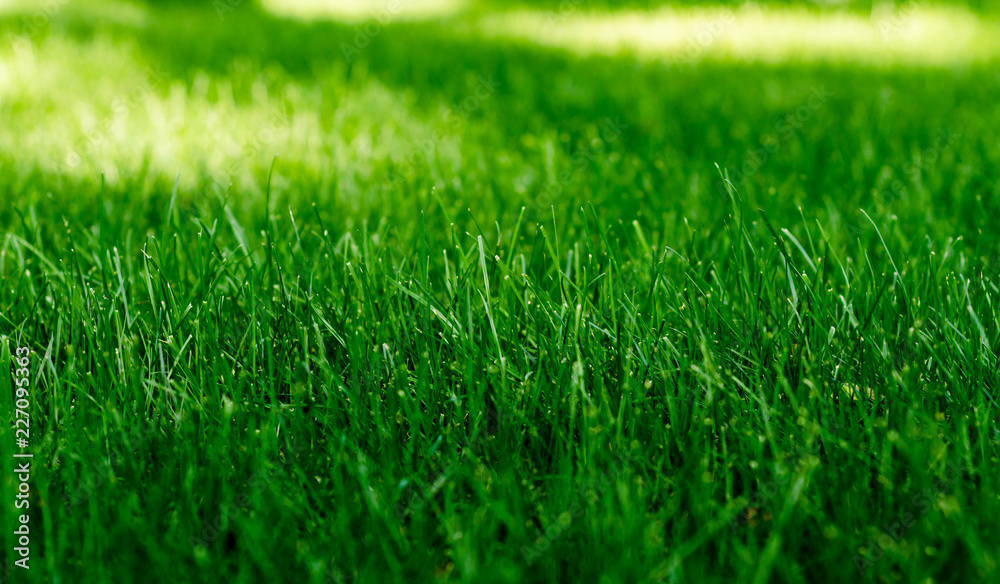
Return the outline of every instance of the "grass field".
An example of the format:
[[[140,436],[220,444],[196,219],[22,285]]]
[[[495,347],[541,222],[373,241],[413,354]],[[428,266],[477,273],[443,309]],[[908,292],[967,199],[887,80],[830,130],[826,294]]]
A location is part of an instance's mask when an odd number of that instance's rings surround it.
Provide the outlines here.
[[[1,381],[0,582],[290,582],[316,584],[384,582],[998,582],[1000,524],[998,307],[1000,279],[1000,28],[988,2],[959,8],[924,3],[880,10],[803,3],[679,8],[643,14],[649,3],[547,4],[430,1],[311,11],[319,2],[127,3],[55,1],[45,7],[0,1],[0,358],[13,364]],[[15,566],[21,513],[30,519],[30,570]],[[14,453],[32,453],[29,497],[16,499],[22,480]],[[16,419],[30,420],[29,446],[18,447]]]

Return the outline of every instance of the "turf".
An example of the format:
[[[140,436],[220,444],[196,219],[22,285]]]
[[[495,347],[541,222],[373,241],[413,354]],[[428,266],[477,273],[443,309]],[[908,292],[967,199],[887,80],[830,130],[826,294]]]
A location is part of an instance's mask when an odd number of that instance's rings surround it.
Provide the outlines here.
[[[32,570],[0,571],[1,582],[629,582],[996,581],[1000,530],[997,326],[1000,277],[997,75],[994,61],[963,66],[879,66],[849,62],[656,62],[625,53],[593,57],[477,33],[474,17],[391,23],[349,60],[340,46],[356,42],[356,25],[280,18],[246,3],[220,19],[212,7],[102,4],[61,6],[24,44],[0,45],[0,339],[3,356],[30,347]],[[0,481],[2,560],[13,562],[16,475]],[[0,381],[5,420],[0,433],[4,469],[14,461],[14,366]],[[28,11],[4,14],[0,31],[18,33]]]

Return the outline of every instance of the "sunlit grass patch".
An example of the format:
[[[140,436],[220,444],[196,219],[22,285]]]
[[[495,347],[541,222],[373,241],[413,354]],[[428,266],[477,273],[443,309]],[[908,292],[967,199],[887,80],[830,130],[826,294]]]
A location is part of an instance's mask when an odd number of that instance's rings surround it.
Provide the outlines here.
[[[159,177],[181,176],[181,187],[227,190],[231,183],[235,192],[257,199],[265,186],[262,179],[275,156],[295,167],[333,175],[346,184],[376,185],[388,183],[392,164],[404,164],[417,153],[445,166],[458,164],[460,132],[437,115],[412,112],[413,95],[390,90],[373,77],[363,82],[346,82],[343,63],[334,63],[327,74],[306,84],[286,74],[278,65],[260,71],[244,59],[235,59],[226,75],[197,70],[190,82],[181,81],[144,57],[141,49],[99,34],[86,43],[53,36],[24,50],[0,46],[0,114],[6,121],[0,136],[0,150],[18,153],[7,162],[27,173],[31,168],[81,181],[101,174],[110,186],[143,171]],[[336,108],[323,105],[335,99]]]
[[[912,3],[895,10],[879,9],[869,17],[849,12],[819,13],[802,9],[763,8],[748,2],[737,8],[664,8],[652,11],[574,12],[566,15],[541,11],[519,11],[484,16],[480,26],[486,34],[515,38],[551,47],[568,49],[583,54],[613,54],[624,52],[645,58],[690,63],[703,59],[772,63],[805,62],[855,63],[870,65],[906,65],[951,66],[991,60],[1000,56],[1000,27],[963,8],[929,7]]]
[[[400,22],[448,17],[457,14],[471,3],[467,0],[340,0],[332,2],[325,0],[262,0],[262,6],[267,10],[277,15],[307,19],[326,18],[352,23],[359,23],[374,19],[387,22],[392,21]]]
[[[117,24],[140,26],[148,24],[149,13],[146,7],[140,3],[118,0],[47,0],[43,1],[21,0],[0,0],[0,18],[12,18],[15,26],[4,35],[3,42],[15,41],[19,38],[26,40],[33,40],[47,35],[53,22],[61,21],[65,26],[68,16],[78,22]]]

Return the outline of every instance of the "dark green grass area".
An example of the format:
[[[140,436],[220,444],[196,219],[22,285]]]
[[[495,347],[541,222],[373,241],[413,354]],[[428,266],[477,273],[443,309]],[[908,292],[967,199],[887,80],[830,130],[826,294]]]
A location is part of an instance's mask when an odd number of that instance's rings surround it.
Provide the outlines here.
[[[31,347],[32,569],[0,582],[811,582],[815,581],[988,582],[1000,578],[995,543],[1000,536],[997,325],[1000,276],[997,68],[864,68],[847,63],[766,65],[708,62],[690,66],[655,64],[628,56],[589,58],[470,34],[463,24],[393,23],[349,64],[338,48],[357,34],[352,26],[277,19],[246,5],[220,22],[212,10],[156,8],[152,27],[61,15],[33,42],[111,38],[193,95],[202,77],[231,86],[235,102],[252,108],[253,83],[266,71],[277,106],[293,119],[303,113],[279,91],[292,85],[319,91],[318,122],[324,132],[350,135],[412,117],[431,129],[432,148],[416,138],[390,157],[367,157],[355,141],[342,146],[358,162],[349,174],[296,150],[253,168],[253,187],[221,189],[201,167],[164,169],[147,159],[105,185],[96,164],[88,175],[52,173],[17,151],[0,151],[0,332],[4,356]],[[381,112],[353,127],[337,112],[373,83],[407,97],[408,109]],[[16,476],[4,472],[0,550],[12,562]],[[5,422],[0,433],[4,469],[12,466],[12,376],[0,376]],[[488,97],[463,110],[482,76],[497,83]],[[2,102],[3,115],[36,109]]]

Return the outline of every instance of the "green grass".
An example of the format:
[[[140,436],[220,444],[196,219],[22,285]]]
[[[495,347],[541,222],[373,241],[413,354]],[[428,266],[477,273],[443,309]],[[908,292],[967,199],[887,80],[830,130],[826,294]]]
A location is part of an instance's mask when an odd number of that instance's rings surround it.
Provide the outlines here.
[[[355,38],[354,25],[280,19],[247,4],[220,20],[211,8],[68,4],[31,39],[30,51],[0,44],[0,322],[1,352],[31,347],[32,567],[0,582],[630,582],[995,581],[998,577],[998,348],[1000,78],[993,63],[953,67],[877,67],[849,62],[758,64],[715,60],[670,67],[627,54],[590,57],[477,34],[473,18],[390,23],[348,64],[338,46]],[[5,473],[0,484],[0,560],[13,561],[16,475]],[[0,431],[0,458],[12,469],[14,432],[6,420]],[[0,19],[0,38],[18,30],[23,12]],[[0,376],[6,414],[13,376]]]

